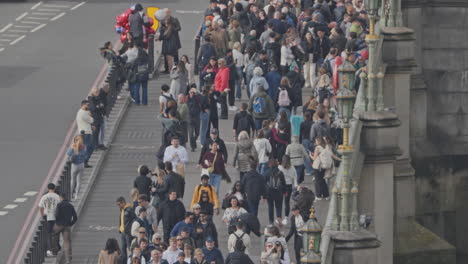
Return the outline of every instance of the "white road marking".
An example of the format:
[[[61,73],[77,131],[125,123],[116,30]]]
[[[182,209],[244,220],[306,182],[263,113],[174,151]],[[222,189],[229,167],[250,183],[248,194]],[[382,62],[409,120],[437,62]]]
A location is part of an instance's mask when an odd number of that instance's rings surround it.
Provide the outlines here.
[[[26,36],[27,35],[23,35],[21,36],[15,40],[10,43],[10,45],[14,45],[20,41],[21,40],[25,38]]]
[[[47,20],[50,18],[44,17],[28,17],[28,19],[39,20]]]
[[[35,5],[32,7],[31,6],[31,10],[34,10],[35,9],[42,4],[42,1],[39,2]]]
[[[28,12],[26,12],[16,18],[15,20],[18,21],[22,19],[23,18],[28,15]]]
[[[38,26],[30,31],[31,32],[35,32],[42,28],[46,26],[46,24],[42,24]]]
[[[17,203],[22,203],[26,201],[28,198],[17,198],[13,201]]]
[[[31,191],[24,193],[24,196],[35,196],[37,193],[37,191]]]
[[[27,25],[14,25],[15,28],[31,28],[35,26]]]
[[[0,36],[5,37],[14,37],[12,38],[17,37],[21,35],[13,34],[3,34]]]
[[[0,42],[8,42],[12,40],[9,39],[0,39]]]
[[[8,29],[8,32],[23,33],[27,32],[27,30],[14,29],[10,29],[9,31]]]
[[[12,26],[14,25],[11,23],[7,25],[0,30],[0,33],[3,33],[4,32]]]
[[[43,12],[45,11],[46,12],[59,12],[62,10],[58,9],[49,9],[41,8],[37,10]]]
[[[199,14],[205,11],[201,10],[177,10],[174,12],[184,14]]]
[[[8,212],[4,211],[0,211],[0,216],[3,216],[8,214]]]
[[[46,4],[42,6],[46,7],[59,8],[68,8],[71,6],[67,5],[60,5],[50,4]]]
[[[21,21],[21,23],[28,24],[40,24],[40,22],[32,21]]]
[[[6,48],[0,48],[0,52],[1,52]]]
[[[60,18],[66,14],[67,13],[64,12],[60,13],[60,14],[56,16],[49,20],[54,21]]]
[[[82,2],[78,4],[71,8],[71,10],[74,10],[85,4],[87,2]]]
[[[4,209],[13,209],[17,207],[19,205],[13,204],[9,204],[5,206]]]
[[[49,16],[53,16],[57,14],[55,13],[47,13],[35,12],[30,13],[33,15],[38,15],[42,16],[40,15]]]

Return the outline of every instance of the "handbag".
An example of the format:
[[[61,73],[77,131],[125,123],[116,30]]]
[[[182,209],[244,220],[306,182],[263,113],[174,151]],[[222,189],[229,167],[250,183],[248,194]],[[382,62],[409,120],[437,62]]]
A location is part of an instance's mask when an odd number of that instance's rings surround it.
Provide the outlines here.
[[[207,168],[207,172],[210,174],[214,172],[214,168],[217,157],[218,152],[216,152],[213,160],[212,166],[211,166]]]
[[[321,163],[320,156],[318,156],[313,162],[312,167],[313,169],[320,170],[321,168]]]
[[[185,177],[185,165],[182,163],[178,163],[176,166],[176,173],[177,173],[183,177],[184,179]]]

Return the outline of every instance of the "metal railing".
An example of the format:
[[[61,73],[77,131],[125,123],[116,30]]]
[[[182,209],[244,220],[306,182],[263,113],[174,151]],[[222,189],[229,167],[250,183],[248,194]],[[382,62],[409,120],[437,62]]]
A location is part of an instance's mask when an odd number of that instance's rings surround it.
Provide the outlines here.
[[[194,37],[194,41],[195,45],[194,50],[194,63],[193,61],[194,69],[194,74],[199,74],[199,72],[203,69],[199,69],[198,60],[198,54],[201,44],[202,39],[201,38],[201,29],[203,25],[204,22],[202,22],[198,28]]]
[[[24,257],[24,264],[40,264],[44,262],[46,256],[47,246],[47,240],[50,234],[47,231],[47,222],[45,218],[42,218],[35,229],[34,234],[26,253]],[[122,79],[120,75],[123,72],[119,69],[120,65],[114,64],[113,65],[105,81],[105,82],[109,84],[109,91],[107,97],[107,113],[110,113],[117,99],[117,97],[121,90],[122,86]],[[71,197],[71,163],[67,161],[64,166],[60,177],[56,185],[57,192],[62,193],[66,193],[68,201]]]

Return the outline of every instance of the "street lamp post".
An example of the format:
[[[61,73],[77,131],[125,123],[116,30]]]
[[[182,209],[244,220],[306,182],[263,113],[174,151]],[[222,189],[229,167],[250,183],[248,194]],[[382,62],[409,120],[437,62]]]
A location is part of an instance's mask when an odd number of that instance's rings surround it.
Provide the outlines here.
[[[303,246],[304,254],[300,260],[300,263],[304,264],[307,263],[321,263],[320,245],[322,228],[318,222],[315,213],[315,209],[313,206],[310,210],[310,215],[308,220],[300,230],[303,235]]]

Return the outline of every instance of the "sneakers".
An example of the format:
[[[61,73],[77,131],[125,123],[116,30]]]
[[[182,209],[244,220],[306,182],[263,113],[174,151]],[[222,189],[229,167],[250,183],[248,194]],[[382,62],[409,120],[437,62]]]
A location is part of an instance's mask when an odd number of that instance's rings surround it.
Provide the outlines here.
[[[330,197],[329,196],[324,199],[326,200],[330,200]]]
[[[232,111],[237,111],[238,108],[235,106],[229,106],[229,110]]]
[[[48,258],[49,257],[54,257],[55,255],[51,252],[53,251],[47,250],[46,254]]]
[[[319,201],[323,199],[320,197],[316,197],[316,201],[317,200]]]
[[[278,218],[273,222],[277,225],[280,225],[280,222]]]
[[[284,217],[281,222],[283,226],[284,225],[287,225],[288,223],[288,218],[286,217]]]

